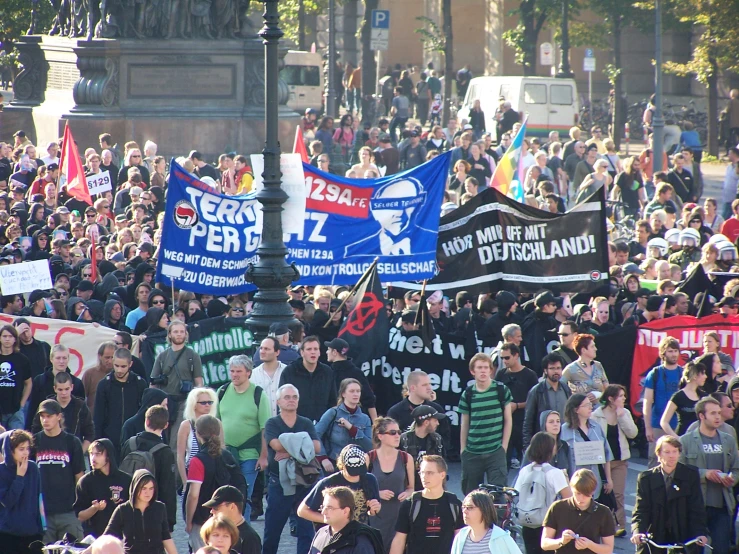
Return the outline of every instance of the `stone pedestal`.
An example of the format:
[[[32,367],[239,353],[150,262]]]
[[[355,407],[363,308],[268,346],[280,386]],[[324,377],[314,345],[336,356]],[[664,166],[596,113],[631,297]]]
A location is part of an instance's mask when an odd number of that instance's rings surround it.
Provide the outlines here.
[[[264,47],[260,39],[206,40],[158,40],[102,39],[89,41],[45,36],[29,36],[18,44],[23,69],[15,84],[16,100],[1,114],[3,127],[23,128],[39,145],[62,136],[65,123],[69,121],[81,152],[88,147],[98,147],[99,133],[110,132],[116,142],[135,140],[142,146],[147,139],[156,142],[162,156],[185,155],[195,148],[211,159],[224,152],[233,151],[246,154],[262,151],[264,143]],[[289,90],[283,83],[280,89],[280,136],[282,144],[290,148],[299,116],[286,107]]]

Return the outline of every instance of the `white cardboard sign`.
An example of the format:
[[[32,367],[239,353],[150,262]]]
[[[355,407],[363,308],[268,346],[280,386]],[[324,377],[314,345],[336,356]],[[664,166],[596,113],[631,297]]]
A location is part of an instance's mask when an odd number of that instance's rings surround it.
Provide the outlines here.
[[[53,287],[48,260],[39,260],[35,261],[0,266],[0,287],[3,295],[21,294],[38,289],[45,290],[50,289]]]

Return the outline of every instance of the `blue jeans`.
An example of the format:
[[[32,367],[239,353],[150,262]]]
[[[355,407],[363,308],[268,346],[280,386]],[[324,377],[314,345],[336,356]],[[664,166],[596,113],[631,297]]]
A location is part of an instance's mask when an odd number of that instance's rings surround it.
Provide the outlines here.
[[[707,507],[706,512],[707,525],[711,538],[711,545],[715,553],[724,552],[728,552],[731,542],[730,538],[731,532],[731,522],[728,511],[724,508]]]
[[[23,407],[16,412],[8,414],[4,414],[0,415],[0,423],[6,430],[25,429],[25,411]]]
[[[277,552],[282,531],[290,515],[295,513],[300,504],[309,491],[306,487],[297,487],[294,495],[285,496],[278,475],[269,474],[268,486],[267,507],[265,514],[265,521],[262,554],[276,554]],[[313,524],[302,518],[297,518],[297,547],[296,554],[305,554],[309,552],[314,533]]]
[[[244,505],[244,517],[246,521],[250,521],[251,505],[249,500],[254,489],[254,486],[258,472],[256,470],[257,459],[252,460],[246,460],[240,462],[241,471],[246,481],[247,487],[247,496]]]

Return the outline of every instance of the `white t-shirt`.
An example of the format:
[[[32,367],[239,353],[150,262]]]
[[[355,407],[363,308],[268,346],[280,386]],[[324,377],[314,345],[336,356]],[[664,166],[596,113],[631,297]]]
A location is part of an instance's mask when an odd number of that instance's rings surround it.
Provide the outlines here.
[[[519,484],[523,482],[532,471],[541,471],[545,468],[551,468],[545,474],[547,485],[547,500],[549,504],[555,501],[560,491],[568,487],[568,481],[563,471],[554,467],[547,463],[541,465],[533,463],[530,463],[520,469],[516,482],[513,489],[519,490]]]
[[[270,403],[271,412],[273,417],[277,415],[276,397],[282,372],[286,366],[283,362],[278,362],[278,367],[271,379],[261,364],[254,369],[250,378],[250,382],[261,387],[264,391]]]

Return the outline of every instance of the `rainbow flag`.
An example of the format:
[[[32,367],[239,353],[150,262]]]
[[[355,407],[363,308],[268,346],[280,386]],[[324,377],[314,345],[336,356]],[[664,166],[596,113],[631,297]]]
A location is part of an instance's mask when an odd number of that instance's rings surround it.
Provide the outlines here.
[[[524,196],[523,185],[525,173],[522,163],[522,147],[526,132],[527,117],[523,123],[513,141],[497,165],[491,180],[491,185],[502,193],[519,202],[524,202]]]

